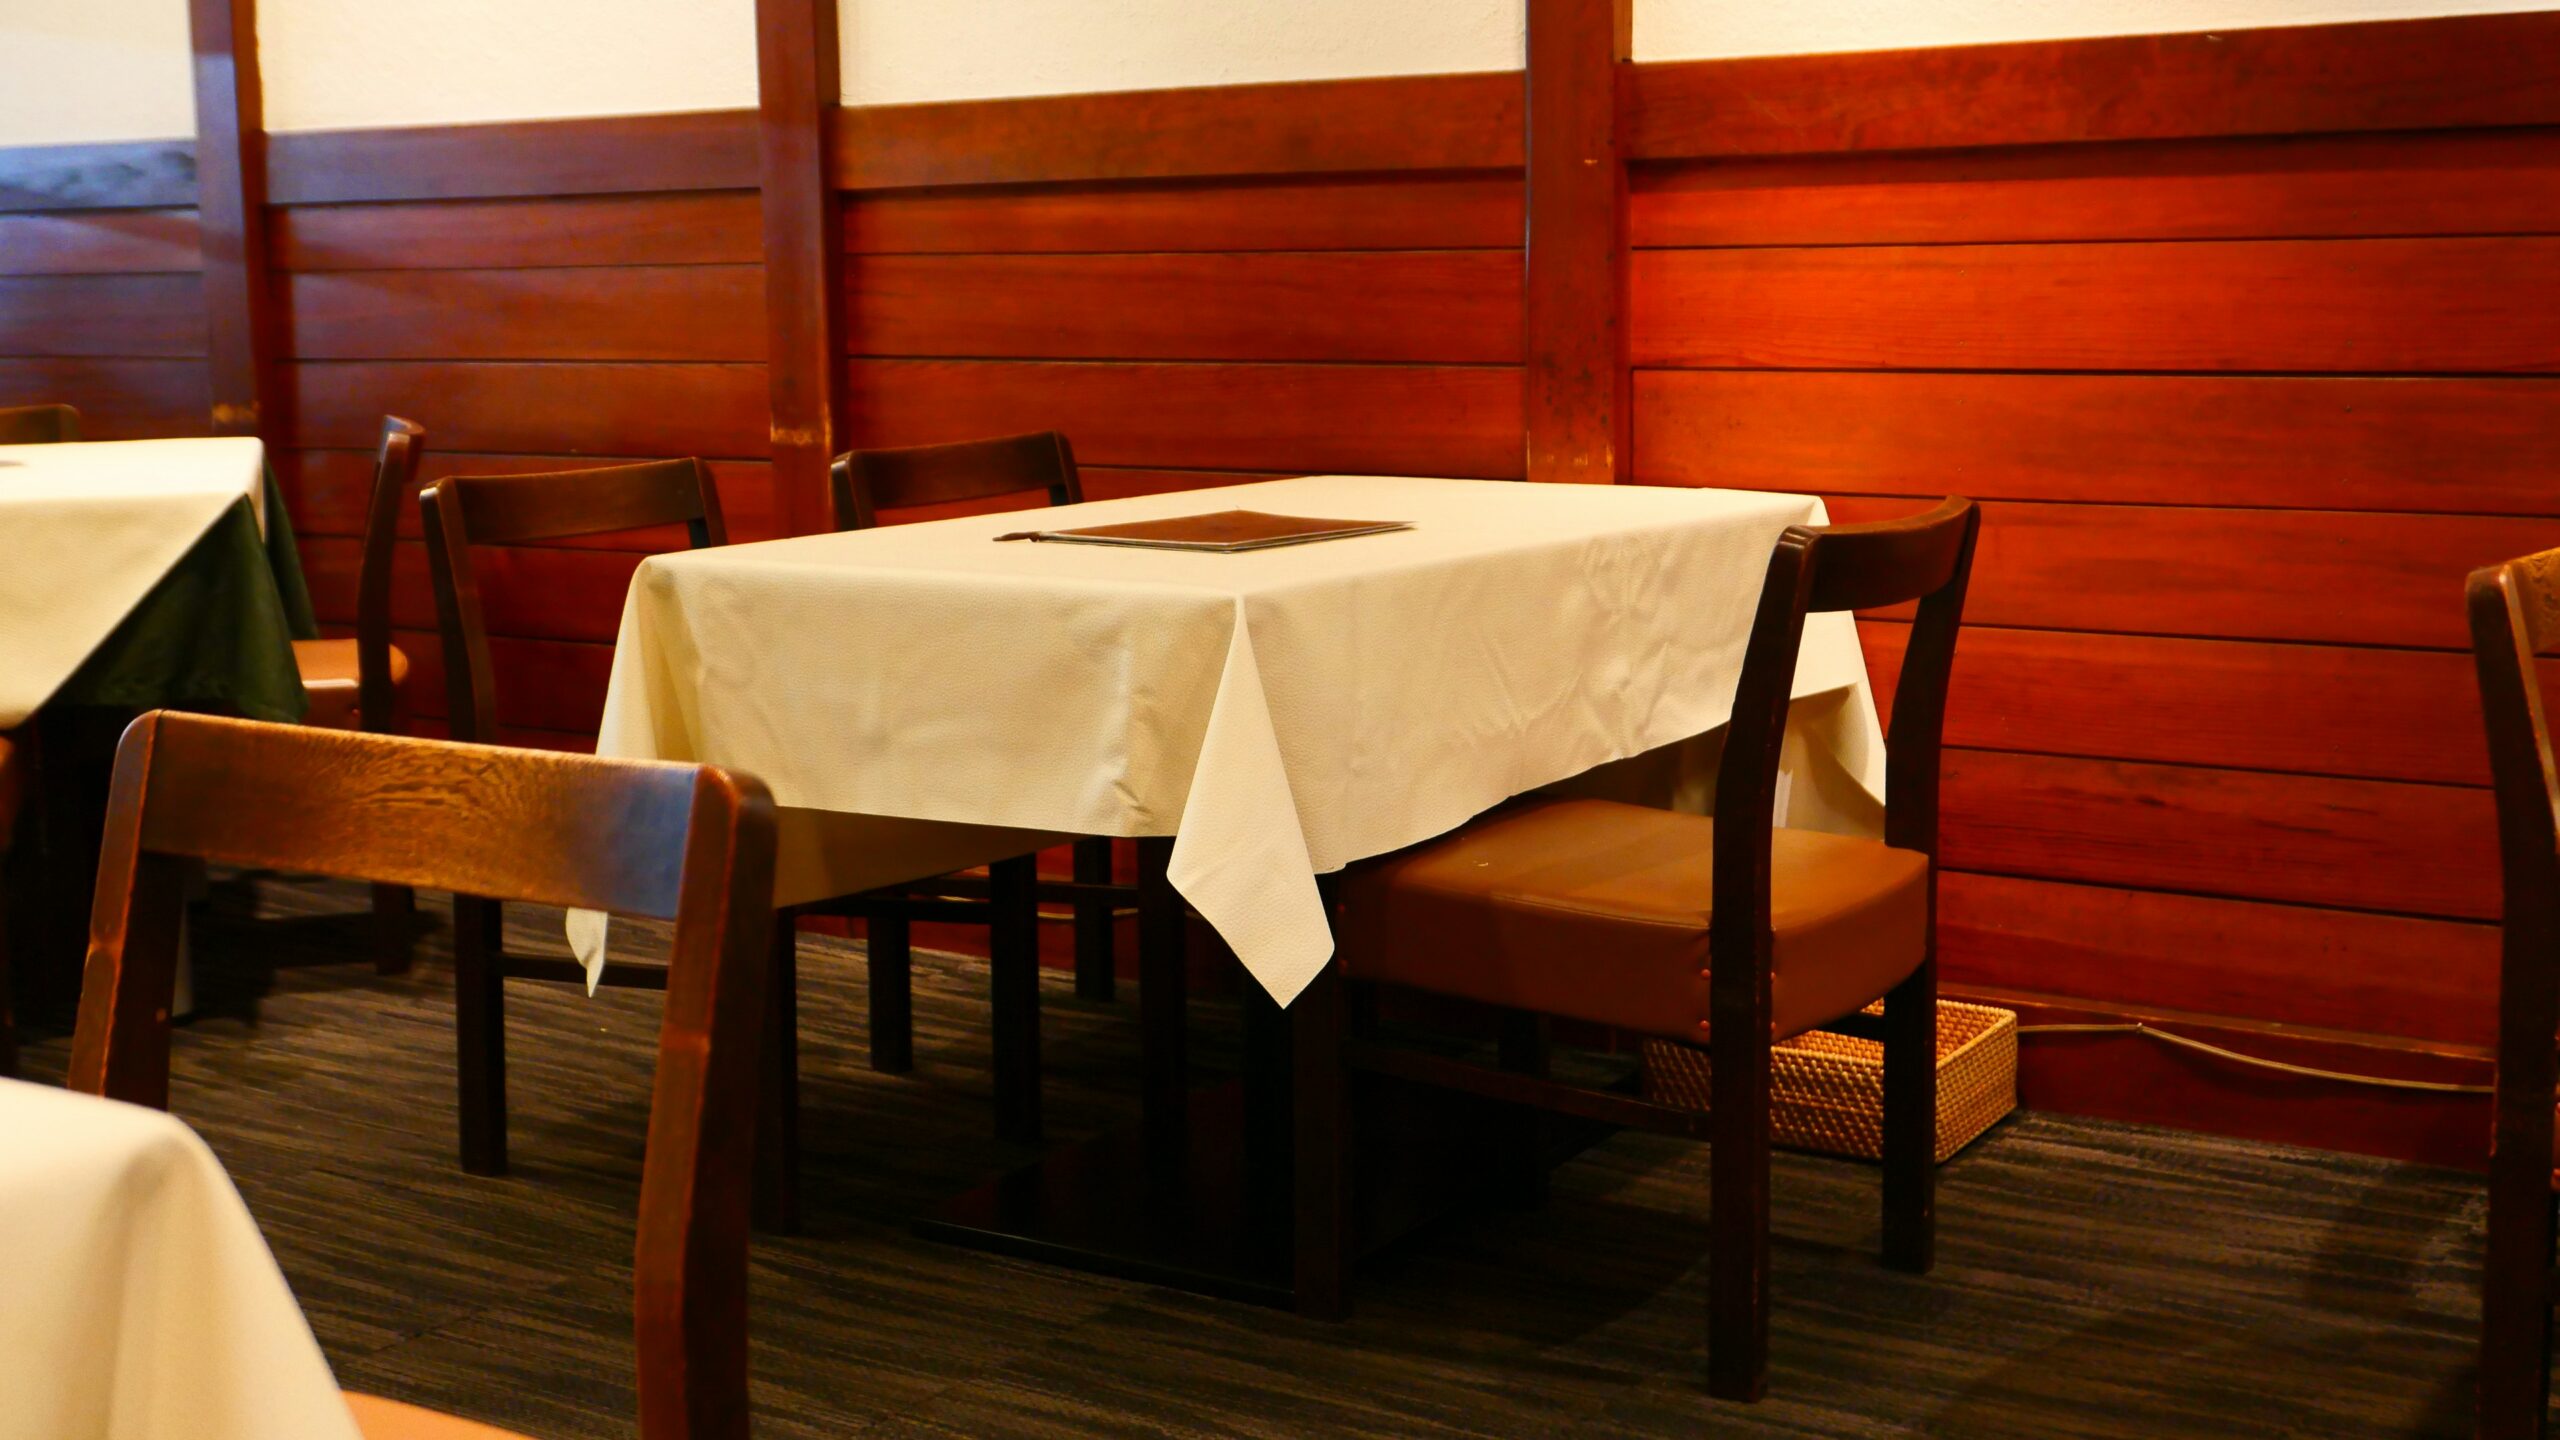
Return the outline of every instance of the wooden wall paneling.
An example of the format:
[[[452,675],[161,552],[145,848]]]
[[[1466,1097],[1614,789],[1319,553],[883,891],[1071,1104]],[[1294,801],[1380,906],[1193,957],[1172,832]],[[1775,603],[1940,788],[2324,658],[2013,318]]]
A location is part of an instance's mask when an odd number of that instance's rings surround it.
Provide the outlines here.
[[[568,196],[753,189],[758,179],[756,110],[726,110],[557,120],[282,133],[268,137],[269,200],[280,206],[354,202]]]
[[[846,294],[846,339],[853,353],[872,355],[1128,360],[1179,359],[1374,361],[1516,364],[1520,357],[1520,266],[1517,254],[1501,251],[1426,252],[943,256],[876,255],[857,261]]]
[[[612,644],[631,576],[644,556],[636,553],[590,548],[495,546],[475,549],[475,563],[490,634],[516,638]],[[302,543],[303,561],[316,612],[331,624],[352,623],[362,544],[353,537],[315,537]],[[425,630],[435,623],[422,544],[404,541],[395,546],[392,619],[398,629]]]
[[[357,450],[278,449],[271,458],[289,498],[298,536],[362,536],[373,478],[373,452]],[[768,462],[716,459],[707,463],[732,542],[743,543],[780,537],[774,513]],[[418,472],[421,487],[452,475],[500,475],[572,470],[615,461],[589,456],[456,453],[436,450],[434,432]],[[557,539],[546,543],[555,547],[629,550],[647,553],[685,548],[689,543],[681,526]],[[397,532],[404,538],[421,539],[420,515],[414,503],[401,506]]]
[[[1854,494],[1936,496],[1958,490],[1978,499],[2540,515],[2560,512],[2560,426],[2551,421],[2558,389],[2543,379],[1979,374],[1646,369],[1635,376],[1636,478],[1654,483]]]
[[[768,406],[763,365],[714,363],[304,362],[280,367],[293,422],[285,443],[303,447],[359,450],[371,444],[384,412],[408,415],[429,427],[430,452],[558,453],[619,458],[766,458]]]
[[[855,254],[959,254],[1520,249],[1524,223],[1522,178],[1516,173],[1476,171],[988,187],[862,192],[849,197],[843,208],[847,250]]]
[[[1249,175],[1513,169],[1522,164],[1524,96],[1517,72],[1294,82],[846,108],[837,111],[833,174],[839,188],[860,190]]]
[[[842,447],[843,379],[838,360],[845,348],[841,217],[829,159],[841,91],[837,0],[756,0],[760,97],[759,166],[762,188],[771,450],[783,524],[790,533],[812,533],[833,527],[826,468]]]
[[[2480,564],[2560,545],[2560,519],[1989,502],[1965,615],[1968,625],[2455,649],[2464,637],[2458,579]],[[1853,522],[1912,512],[1912,500],[1835,498],[1829,509],[1835,521]]]
[[[1634,68],[1629,91],[1629,154],[1644,158],[1926,149],[2178,138],[2544,125],[2560,122],[2560,13],[2532,13],[1646,65]]]
[[[1521,389],[1515,369],[1489,366],[1097,363],[858,359],[850,363],[849,444],[919,444],[1054,427],[1072,434],[1080,463],[1166,469],[1256,470],[1295,473],[1371,473],[1519,478]]]
[[[192,208],[75,211],[13,214],[0,207],[0,275],[122,275],[196,272],[202,267],[197,218]],[[191,295],[184,309],[201,311],[200,299]]]
[[[2386,1088],[2287,1074],[2178,1049],[2143,1034],[2023,1034],[2019,1097],[2025,1107],[2180,1128],[2208,1127],[2218,1134],[2477,1169],[2484,1164],[2490,1113],[2486,1095]],[[2145,1022],[2244,1054],[2315,1069],[2460,1085],[2486,1085],[2492,1068],[2485,1056],[2446,1053],[2347,1034],[2235,1023],[2176,1011],[2128,1012],[1996,989],[1966,996],[2015,1010],[2022,1025]]]
[[[278,352],[287,358],[373,360],[765,361],[763,270],[755,265],[719,264],[566,268],[331,271],[284,275],[278,288]]]
[[[633,195],[295,206],[279,208],[271,216],[271,260],[288,271],[468,269],[545,266],[577,266],[759,264],[763,260],[759,203],[755,191],[710,191]]]
[[[614,652],[613,645],[492,636],[490,650],[498,722],[504,725],[592,736],[600,723]],[[438,636],[431,631],[395,631],[394,640],[413,660],[412,680],[406,693],[416,716],[446,719],[443,659]]]
[[[197,202],[197,148],[192,138],[42,146],[0,147],[0,212],[141,209],[189,206]]]
[[[207,353],[207,317],[200,278],[192,273],[19,276],[0,278],[0,353],[23,356],[200,357]]]
[[[1946,743],[1972,748],[2478,786],[2489,780],[2470,657],[2455,652],[2014,629],[1969,625],[1959,651],[1947,718]],[[1909,625],[1870,617],[1858,625],[1880,708],[1887,712]],[[2560,694],[2560,661],[2549,662],[2547,681]]]
[[[1527,12],[1527,110],[1525,294],[1521,310],[1527,480],[1549,482],[1615,483],[1626,478],[1632,454],[1627,339],[1626,179],[1617,89],[1632,37],[1632,0],[1529,0]]]
[[[2554,372],[2560,361],[2560,237],[2432,237],[2346,240],[1830,247],[1636,252],[1631,273],[1631,353],[1640,365],[1835,369],[2100,370],[2374,373]]]
[[[1640,165],[1631,176],[1629,238],[1638,247],[1923,244],[2098,240],[2333,238],[2414,235],[2536,234],[2560,231],[2560,130],[2532,129],[2024,147],[1907,154],[1837,154]]]
[[[205,363],[200,359],[162,360],[0,357],[0,405],[68,402],[80,408],[87,436],[104,440],[155,438],[203,434],[210,401]]]
[[[190,0],[203,292],[208,325],[208,375],[213,433],[259,435],[267,430],[266,395],[270,381],[272,308],[266,235],[267,173],[255,0]]]
[[[1983,874],[1951,873],[1942,878],[1939,897],[1939,950],[1947,986],[2044,992],[2097,1005],[2251,1017],[2265,1022],[2475,1046],[2493,1042],[2499,936],[2494,926]]]
[[[2455,919],[2492,919],[2499,907],[2493,806],[2482,789],[1951,749],[1944,765],[1942,862],[1958,870]]]

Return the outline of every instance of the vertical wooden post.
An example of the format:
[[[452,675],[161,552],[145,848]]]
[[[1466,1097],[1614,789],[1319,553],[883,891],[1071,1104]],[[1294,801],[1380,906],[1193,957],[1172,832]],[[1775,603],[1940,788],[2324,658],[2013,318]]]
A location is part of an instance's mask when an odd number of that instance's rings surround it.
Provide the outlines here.
[[[1617,97],[1618,75],[1631,50],[1631,0],[1527,0],[1527,222],[1524,320],[1526,476],[1531,481],[1611,483],[1627,479],[1630,458],[1630,385],[1625,338],[1625,172]]]
[[[270,384],[271,311],[265,208],[267,194],[262,92],[256,34],[256,0],[190,0],[203,291],[208,321],[208,364],[212,431],[220,435],[255,435],[269,419],[264,401]]]
[[[760,166],[768,332],[772,476],[784,531],[798,535],[831,529],[826,469],[839,443],[840,394],[843,371],[840,210],[829,162],[830,134],[840,99],[839,36],[836,0],[756,0],[760,95]]]

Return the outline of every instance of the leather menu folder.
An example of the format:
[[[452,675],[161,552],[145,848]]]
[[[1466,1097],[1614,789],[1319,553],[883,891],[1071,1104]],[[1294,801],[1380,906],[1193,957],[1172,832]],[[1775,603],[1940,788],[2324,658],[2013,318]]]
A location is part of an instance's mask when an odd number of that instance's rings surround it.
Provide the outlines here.
[[[1278,515],[1246,510],[1226,511],[1066,530],[1013,532],[995,537],[999,541],[1024,540],[1225,553],[1248,551],[1411,529],[1411,522],[1326,519]]]

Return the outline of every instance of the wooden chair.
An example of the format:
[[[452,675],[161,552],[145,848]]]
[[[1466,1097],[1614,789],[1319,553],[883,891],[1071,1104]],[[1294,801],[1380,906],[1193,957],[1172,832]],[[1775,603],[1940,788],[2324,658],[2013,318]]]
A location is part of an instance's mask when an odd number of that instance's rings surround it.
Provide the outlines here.
[[[2478,1433],[2485,1440],[2538,1440],[2547,1433],[2554,1259],[2554,1190],[2560,1187],[2560,1155],[2555,1155],[2555,1104],[2560,1104],[2560,894],[2560,790],[2535,656],[2560,637],[2560,549],[2477,570],[2467,580],[2467,603],[2498,812],[2504,900],[2496,1075],[2478,1395]]]
[[[1933,1261],[1936,971],[1933,934],[1939,752],[1946,693],[1979,520],[1971,502],[1952,499],[1923,516],[1873,524],[1786,530],[1773,552],[1745,655],[1710,819],[1606,801],[1532,800],[1500,808],[1446,836],[1351,869],[1344,878],[1341,953],[1345,976],[1492,1004],[1509,1017],[1500,1070],[1363,1038],[1344,1047],[1350,1067],[1478,1093],[1529,1107],[1710,1140],[1713,1237],[1709,1391],[1722,1399],[1755,1400],[1765,1391],[1770,1147],[1769,1083],[1772,1041],[1841,1020],[1881,1038],[1885,1050],[1884,1261],[1896,1269],[1925,1273]],[[1896,691],[1889,735],[1885,838],[1880,841],[1772,827],[1782,738],[1806,615],[1920,601]],[[1547,1079],[1544,1017],[1559,1016],[1708,1049],[1713,1111],[1704,1115]],[[1338,1101],[1316,1130],[1339,1157],[1343,1124]],[[1859,1013],[1881,997],[1880,1023]]]
[[[421,491],[420,502],[440,631],[449,733],[455,741],[489,744],[498,742],[494,672],[477,577],[475,547],[487,544],[515,544],[681,523],[695,548],[727,543],[716,492],[700,462],[688,459],[529,475],[443,479]],[[509,955],[503,947],[503,909],[495,896],[457,892],[454,908],[460,1146],[464,1168],[473,1174],[502,1175],[507,1165],[504,985],[512,978],[584,985],[586,972],[571,958]],[[667,971],[655,965],[609,962],[601,983],[654,989],[667,984]],[[767,1048],[767,1066],[790,1062],[788,1045]],[[793,977],[775,974],[771,988],[787,992]]]
[[[675,929],[641,1185],[635,1262],[640,1432],[645,1440],[742,1440],[749,1432],[746,1312],[748,1178],[774,844],[771,802],[760,782],[709,767],[611,760],[155,712],[136,720],[120,744],[69,1080],[70,1089],[165,1109],[169,1100],[170,1020],[183,873],[189,861],[284,869],[672,919]],[[504,1435],[393,1401],[348,1397],[367,1440]]]
[[[63,443],[79,442],[83,439],[80,415],[76,408],[65,404],[42,404],[29,406],[0,408],[0,445]]]
[[[839,529],[875,527],[883,510],[1034,495],[1047,505],[1079,504],[1084,496],[1068,437],[1054,431],[916,447],[857,450],[838,457],[831,467],[831,498]],[[910,1065],[908,994],[910,922],[919,919],[1001,922],[983,902],[1009,877],[991,873],[989,879],[955,875],[811,908],[808,912],[854,915],[866,920],[872,1001],[871,1032],[874,1069],[903,1073]],[[1076,841],[1070,882],[1029,880],[1033,898],[1071,906],[1077,995],[1106,1002],[1115,995],[1114,913],[1137,900],[1137,886],[1114,884],[1112,842],[1104,837]],[[1010,1138],[1038,1138],[1037,946],[1023,962],[993,965],[999,1131]]]
[[[356,637],[295,641],[294,658],[311,705],[305,723],[331,728],[393,734],[397,728],[397,699],[409,676],[410,660],[391,638],[392,563],[400,507],[414,488],[426,432],[412,421],[387,415],[383,420],[363,536],[358,586]],[[371,902],[379,933],[376,964],[379,974],[400,974],[408,969],[415,930],[415,897],[408,886],[374,885]]]

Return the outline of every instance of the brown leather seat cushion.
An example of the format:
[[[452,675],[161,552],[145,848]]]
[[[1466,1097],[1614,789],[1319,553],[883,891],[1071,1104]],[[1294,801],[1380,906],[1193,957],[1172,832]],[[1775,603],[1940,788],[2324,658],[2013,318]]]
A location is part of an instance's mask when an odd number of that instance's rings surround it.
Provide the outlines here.
[[[528,1440],[520,1434],[399,1402],[353,1392],[343,1392],[364,1440]]]
[[[351,639],[325,639],[292,642],[296,664],[311,704],[304,723],[333,728],[356,728],[358,721],[360,670],[357,642]],[[406,655],[396,645],[389,647],[389,671],[395,688],[405,682],[410,667]]]
[[[1345,882],[1342,950],[1348,975],[1697,1043],[1707,1020],[1714,822],[1707,818],[1599,800],[1556,800],[1503,809],[1428,843],[1353,868]],[[1913,971],[1923,957],[1928,919],[1928,857],[1871,840],[1780,828],[1772,845],[1774,1036],[1796,1034],[1861,1008]]]

